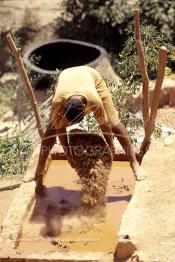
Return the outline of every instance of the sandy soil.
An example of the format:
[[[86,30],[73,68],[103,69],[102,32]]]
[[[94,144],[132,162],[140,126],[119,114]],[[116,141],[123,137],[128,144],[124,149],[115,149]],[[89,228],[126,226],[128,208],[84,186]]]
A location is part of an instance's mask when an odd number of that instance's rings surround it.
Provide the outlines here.
[[[6,215],[12,201],[18,189],[13,189],[15,190],[11,190],[1,191],[0,194],[0,229],[2,224],[2,223]]]
[[[149,218],[149,223],[145,223],[143,232],[142,236],[145,236],[142,239],[140,244],[145,244],[143,249],[145,261],[175,262],[175,233],[175,222],[175,196],[174,192],[175,184],[175,159],[174,155],[175,149],[175,137],[170,139],[165,144],[165,145],[158,143],[155,144],[148,153],[143,163],[143,167],[147,172],[149,177],[144,182],[146,186],[147,190],[141,197],[142,204],[145,211],[146,211]]]
[[[175,131],[175,108],[167,107],[166,108],[162,108],[158,110],[158,112],[157,119],[159,123],[165,125],[166,127],[173,128]]]
[[[37,21],[39,26],[44,26],[52,22],[53,22],[53,20],[59,16],[61,9],[60,5],[61,5],[62,0],[54,0],[50,1],[46,0],[29,0],[31,1],[25,0],[3,0],[5,1],[0,1],[0,8],[1,26],[6,28],[17,27],[17,28],[22,26],[25,22],[26,15],[27,14],[27,9],[30,10],[33,15],[34,18],[35,16],[35,21]],[[130,3],[133,4],[137,1],[135,0],[129,0]]]
[[[18,28],[26,24],[26,15],[30,13],[37,23],[39,28],[40,27],[52,22],[55,18],[57,18],[60,12],[60,5],[62,1],[63,0],[54,0],[50,1],[46,0],[18,0],[14,1],[8,0],[10,1],[1,1],[0,6],[1,6],[0,10],[1,24],[2,27],[11,28],[13,27]],[[30,19],[29,16],[28,19]]]
[[[175,219],[174,221],[175,213],[174,205],[175,199],[174,191],[175,183],[175,160],[174,156],[175,144],[175,136],[171,135],[162,142],[154,142],[151,146],[149,151],[144,159],[142,166],[146,172],[146,177],[144,181],[137,182],[134,192],[134,195],[123,217],[119,233],[119,243],[124,243],[126,234],[131,244],[137,247],[132,259],[123,260],[129,262],[175,262]],[[123,256],[119,248],[118,249],[118,255]],[[125,256],[126,254],[127,250],[125,243]]]

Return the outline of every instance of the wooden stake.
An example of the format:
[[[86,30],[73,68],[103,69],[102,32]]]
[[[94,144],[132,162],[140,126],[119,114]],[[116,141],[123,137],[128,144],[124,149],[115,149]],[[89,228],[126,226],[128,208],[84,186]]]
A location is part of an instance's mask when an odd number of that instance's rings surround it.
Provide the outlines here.
[[[16,59],[18,66],[19,71],[23,80],[25,85],[28,92],[29,98],[30,98],[37,124],[39,134],[41,138],[42,138],[44,134],[44,130],[42,124],[42,122],[38,107],[34,92],[33,91],[33,90],[26,72],[25,69],[21,55],[21,49],[17,49],[13,40],[10,34],[9,33],[6,37],[8,43],[13,54]]]
[[[143,115],[144,125],[145,135],[146,133],[147,127],[149,119],[149,83],[147,71],[146,69],[144,56],[142,43],[140,33],[139,9],[135,9],[134,12],[134,22],[135,40],[136,48],[138,56],[139,62],[139,66],[141,73],[143,86],[142,93],[142,97],[143,105],[142,109]]]
[[[167,60],[167,51],[166,47],[162,46],[160,49],[159,54],[159,61],[157,78],[153,94],[152,104],[151,107],[151,111],[149,121],[148,128],[146,132],[146,135],[143,141],[141,148],[142,151],[148,150],[152,133],[153,133],[155,126],[155,124],[159,102],[161,91],[161,89],[165,73],[165,69]],[[145,151],[144,154],[146,153]]]
[[[156,119],[160,96],[162,84],[164,78],[165,70],[167,59],[167,51],[166,47],[160,47],[159,58],[158,73],[152,101],[150,115],[149,112],[149,82],[148,75],[146,69],[144,56],[142,43],[140,33],[139,11],[140,10],[136,9],[134,11],[134,23],[135,39],[137,52],[139,60],[139,65],[141,73],[143,86],[142,94],[143,98],[143,109],[142,107],[143,114],[144,126],[145,136],[140,149],[140,164],[142,161],[143,157],[148,150],[151,142],[151,136],[153,132],[155,127],[155,123]]]

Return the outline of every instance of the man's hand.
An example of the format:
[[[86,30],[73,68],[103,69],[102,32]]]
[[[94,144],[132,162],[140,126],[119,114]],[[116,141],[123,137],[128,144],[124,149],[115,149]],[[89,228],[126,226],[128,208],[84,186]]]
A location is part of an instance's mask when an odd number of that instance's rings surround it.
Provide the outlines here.
[[[112,154],[112,158],[114,158],[115,154],[115,148],[114,144],[108,146],[110,146],[110,149]]]
[[[36,185],[35,189],[35,193],[37,196],[44,197],[46,195],[45,191],[45,187],[43,185],[43,176],[41,175],[37,176],[35,179]]]
[[[35,175],[36,188],[35,189],[36,195],[44,196],[44,187],[42,184],[42,179],[44,175],[45,165],[46,161],[51,150],[56,140],[56,132],[54,126],[53,128],[51,124],[50,123],[46,130],[43,138],[42,139],[41,145],[39,158],[38,163],[36,170]]]
[[[134,175],[137,181],[141,181],[145,179],[146,175],[145,170],[144,172],[143,168],[140,167],[138,162],[136,160],[131,162],[130,161],[130,165],[134,173]]]
[[[140,155],[139,164],[143,163],[142,162],[142,160],[144,156],[147,152],[149,150],[150,144],[152,142],[148,141],[144,142],[146,141],[144,140],[141,146],[140,151]]]

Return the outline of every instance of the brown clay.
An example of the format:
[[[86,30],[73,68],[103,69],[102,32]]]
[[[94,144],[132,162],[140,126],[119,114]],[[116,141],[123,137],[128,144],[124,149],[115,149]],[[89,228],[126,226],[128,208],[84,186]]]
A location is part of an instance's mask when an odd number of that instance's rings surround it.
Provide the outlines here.
[[[73,130],[71,131],[69,144],[71,148],[72,158],[74,163],[76,171],[79,177],[79,183],[81,186],[81,199],[80,203],[81,209],[84,214],[95,214],[101,217],[104,215],[104,210],[106,202],[106,192],[108,179],[112,164],[112,159],[111,152],[108,146],[105,142],[103,138],[96,134],[86,133],[81,131],[80,133],[76,132]]]

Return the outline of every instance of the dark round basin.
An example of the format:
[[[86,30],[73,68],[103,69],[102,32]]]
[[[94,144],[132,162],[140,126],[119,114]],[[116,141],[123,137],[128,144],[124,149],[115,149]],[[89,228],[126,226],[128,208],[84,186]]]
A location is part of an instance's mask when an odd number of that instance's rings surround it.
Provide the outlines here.
[[[47,75],[55,74],[58,72],[55,70],[62,70],[70,67],[83,65],[87,65],[94,66],[98,64],[100,59],[105,55],[106,55],[106,51],[102,47],[85,42],[66,39],[60,39],[58,40],[46,42],[32,48],[25,53],[23,58],[25,63],[28,65],[31,70],[37,73]]]

